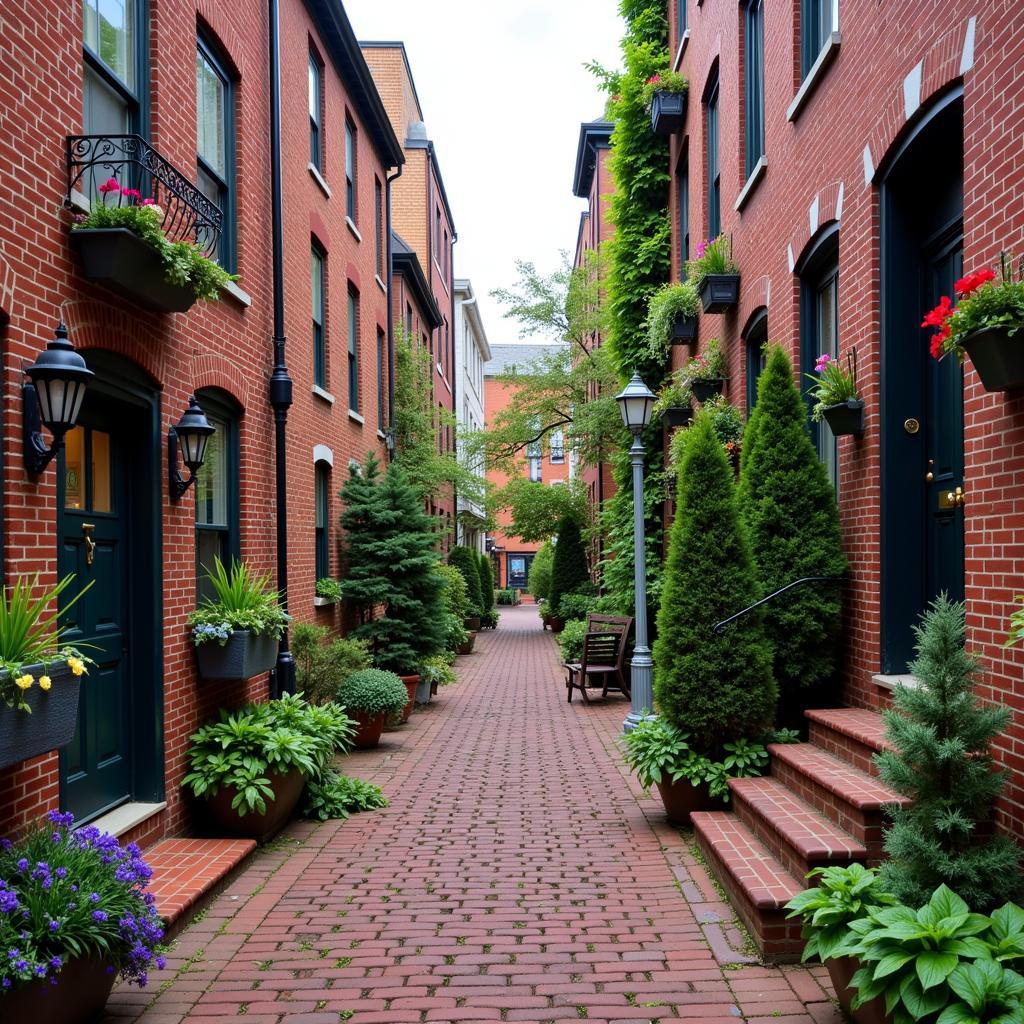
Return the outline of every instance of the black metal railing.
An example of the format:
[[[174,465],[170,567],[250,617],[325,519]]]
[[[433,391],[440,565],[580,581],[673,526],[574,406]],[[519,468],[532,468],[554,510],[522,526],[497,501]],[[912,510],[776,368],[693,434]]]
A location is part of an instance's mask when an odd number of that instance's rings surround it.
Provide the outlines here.
[[[798,586],[814,583],[840,583],[845,580],[845,576],[810,576],[793,581],[733,615],[713,625],[712,632],[716,635],[722,635],[728,626],[747,615],[759,607],[777,598],[788,591]]]
[[[138,135],[85,135],[67,137],[68,202],[76,189],[95,202],[103,201],[110,205],[125,205],[136,200],[123,194],[111,192],[100,195],[99,185],[113,177],[123,186],[140,190],[143,198],[151,198],[164,212],[162,227],[170,239],[194,241],[207,256],[216,251],[222,226],[223,212],[193,182],[158,153],[151,145]]]

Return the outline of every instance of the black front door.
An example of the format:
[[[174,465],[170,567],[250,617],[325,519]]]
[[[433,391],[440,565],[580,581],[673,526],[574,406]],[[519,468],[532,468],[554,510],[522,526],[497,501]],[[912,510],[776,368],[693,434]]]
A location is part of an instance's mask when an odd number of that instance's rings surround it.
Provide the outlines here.
[[[533,559],[533,554],[507,554],[507,588],[521,590],[526,588],[528,579],[529,569]]]
[[[75,580],[65,593],[75,595],[90,581],[91,589],[69,609],[65,619],[71,627],[66,642],[79,646],[95,663],[83,679],[77,729],[73,741],[61,754],[62,805],[81,823],[131,799],[133,783],[131,680],[132,663],[129,656],[130,612],[128,597],[130,495],[128,489],[126,443],[118,425],[132,422],[128,416],[118,417],[111,398],[87,401],[77,427],[67,435],[65,450],[59,461],[59,514],[60,520],[59,575],[74,574]]]

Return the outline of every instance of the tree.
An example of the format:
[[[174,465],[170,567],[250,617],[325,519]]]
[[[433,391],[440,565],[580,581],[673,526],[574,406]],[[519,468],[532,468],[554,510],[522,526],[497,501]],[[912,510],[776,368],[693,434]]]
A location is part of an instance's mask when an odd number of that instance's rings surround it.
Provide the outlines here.
[[[476,555],[479,573],[481,596],[481,609],[484,614],[491,612],[495,604],[494,581],[490,560],[487,555],[477,550]]]
[[[789,360],[782,348],[773,345],[759,381],[757,404],[744,436],[739,490],[740,510],[748,529],[762,597],[797,579],[810,576],[841,576],[847,571],[834,490],[808,434],[806,407],[794,382]],[[802,692],[830,681],[837,664],[841,606],[841,587],[827,584],[802,586],[766,606],[766,627],[775,647],[774,670],[781,691],[783,719],[789,720],[801,717],[807,697]]]
[[[581,480],[577,477],[560,486],[549,486],[520,476],[513,479],[491,495],[490,502],[493,510],[504,510],[511,513],[511,522],[503,529],[507,535],[517,537],[526,543],[543,542],[557,533],[559,525],[565,517],[572,516],[580,522],[584,522],[588,510],[586,492]]]
[[[885,836],[885,848],[891,858],[881,867],[883,884],[904,904],[916,907],[925,903],[940,884],[947,884],[977,912],[986,913],[1018,892],[1020,851],[1011,840],[979,828],[991,822],[993,806],[1003,786],[1003,772],[994,770],[990,742],[1010,722],[1010,710],[980,703],[972,695],[980,664],[965,649],[965,606],[941,594],[915,628],[917,657],[909,669],[918,681],[914,688],[898,685],[893,694],[894,709],[884,712],[888,739],[894,748],[876,755],[882,781],[913,802],[906,807],[886,807],[892,823]]]
[[[581,592],[588,587],[591,583],[586,551],[582,538],[579,524],[574,517],[568,516],[560,523],[554,553],[550,594],[550,606],[553,614],[558,614],[558,603],[563,595]]]
[[[461,572],[466,584],[466,589],[469,608],[468,617],[480,617],[483,611],[483,600],[481,592],[479,568],[473,550],[464,546],[456,546],[449,555],[449,564],[455,567]]]
[[[436,537],[431,518],[423,511],[421,496],[399,467],[393,464],[381,478],[378,461],[371,453],[364,472],[354,466],[340,496],[346,505],[340,519],[345,534],[347,573],[341,584],[343,596],[360,611],[360,623],[350,635],[368,642],[376,666],[402,674],[416,674],[422,659],[443,650],[441,594],[444,582],[434,571],[437,562]],[[374,608],[384,606],[383,614],[375,619]]]
[[[554,545],[548,539],[541,546],[535,555],[530,565],[527,582],[527,591],[538,601],[543,600],[548,601],[550,596],[554,555]]]
[[[713,757],[721,754],[723,745],[738,738],[758,736],[771,722],[778,691],[771,672],[771,651],[760,614],[756,611],[718,636],[713,633],[714,624],[757,600],[757,584],[747,536],[737,510],[733,474],[707,414],[700,414],[691,429],[679,470],[676,512],[671,531],[654,647],[655,680],[654,691],[657,709],[672,725],[690,736],[694,750]]]

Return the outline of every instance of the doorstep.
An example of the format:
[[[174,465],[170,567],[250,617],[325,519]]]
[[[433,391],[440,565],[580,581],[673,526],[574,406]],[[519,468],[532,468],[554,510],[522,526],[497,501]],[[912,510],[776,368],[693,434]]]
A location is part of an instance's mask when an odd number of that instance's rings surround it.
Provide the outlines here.
[[[166,923],[169,932],[185,922],[202,899],[223,884],[228,878],[256,848],[256,842],[250,839],[206,839],[172,838],[158,841],[144,853],[144,858],[154,872],[148,887],[155,897],[157,910]]]

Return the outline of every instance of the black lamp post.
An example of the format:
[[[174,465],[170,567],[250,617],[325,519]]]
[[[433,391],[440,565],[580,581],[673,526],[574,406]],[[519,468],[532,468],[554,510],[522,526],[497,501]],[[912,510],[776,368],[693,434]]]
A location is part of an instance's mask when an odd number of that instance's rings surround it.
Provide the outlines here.
[[[196,480],[196,474],[204,462],[209,440],[216,428],[210,424],[194,395],[189,398],[189,406],[177,424],[168,431],[169,490],[172,501],[179,500]],[[180,447],[182,461],[190,473],[187,479],[182,476],[178,468],[178,455]]]
[[[65,434],[75,426],[89,381],[94,375],[68,339],[67,329],[61,321],[55,329],[55,337],[25,372],[32,383],[23,384],[23,452],[26,469],[31,476],[39,476],[63,446]],[[53,436],[53,443],[48,446],[42,433],[44,424]]]

